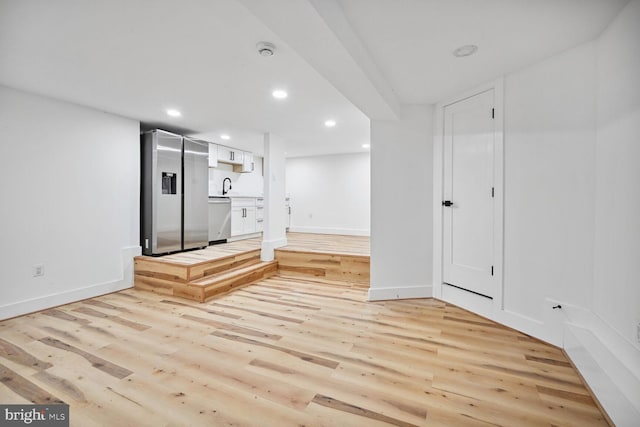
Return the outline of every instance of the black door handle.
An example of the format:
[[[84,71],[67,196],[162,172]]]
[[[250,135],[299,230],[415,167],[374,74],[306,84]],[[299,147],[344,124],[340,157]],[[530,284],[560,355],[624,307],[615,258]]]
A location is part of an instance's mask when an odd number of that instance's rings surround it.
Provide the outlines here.
[[[453,202],[449,201],[450,200],[446,200],[442,202],[442,205],[446,207],[450,207],[453,206]]]

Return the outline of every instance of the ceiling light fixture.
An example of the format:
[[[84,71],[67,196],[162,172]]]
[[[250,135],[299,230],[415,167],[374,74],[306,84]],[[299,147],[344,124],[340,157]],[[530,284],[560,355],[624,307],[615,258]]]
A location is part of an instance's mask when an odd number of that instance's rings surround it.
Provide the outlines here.
[[[370,144],[366,143],[364,144],[362,144],[362,148],[370,148]]]
[[[274,44],[269,42],[265,42],[263,41],[258,43],[257,42],[256,48],[257,46],[258,52],[259,54],[264,57],[270,57],[276,54],[275,53],[276,48]]]
[[[334,127],[336,126],[336,122],[337,121],[329,119],[331,120],[325,120],[324,125],[327,127]]]
[[[277,99],[284,99],[288,97],[288,95],[286,91],[282,90],[275,90],[272,92],[272,96]]]
[[[231,137],[227,134],[222,134],[221,133],[220,138],[224,140],[229,140],[230,138]]]
[[[465,45],[458,48],[453,51],[453,55],[456,57],[466,57],[472,55],[477,52],[478,48],[478,46],[469,44],[471,45]]]
[[[175,109],[168,109],[167,111],[166,109],[166,114],[172,117],[179,117],[182,115],[181,112]]]

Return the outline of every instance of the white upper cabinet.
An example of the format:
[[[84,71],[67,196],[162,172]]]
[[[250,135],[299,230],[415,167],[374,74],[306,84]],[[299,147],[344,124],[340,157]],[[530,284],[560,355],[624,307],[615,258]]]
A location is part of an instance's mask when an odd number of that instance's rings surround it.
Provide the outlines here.
[[[231,164],[234,165],[243,165],[243,152],[239,150],[226,146],[218,145],[217,155],[218,162]]]
[[[209,143],[209,155],[208,166],[211,167],[217,167],[218,165],[218,146],[217,144]]]
[[[253,154],[249,152],[243,152],[242,154],[243,160],[241,165],[234,165],[234,172],[246,173],[250,173],[255,170],[255,166]]]

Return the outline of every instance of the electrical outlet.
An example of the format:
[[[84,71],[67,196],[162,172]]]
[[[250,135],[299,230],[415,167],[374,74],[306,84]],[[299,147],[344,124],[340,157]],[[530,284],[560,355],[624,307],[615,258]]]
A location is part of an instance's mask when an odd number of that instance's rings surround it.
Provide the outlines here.
[[[33,277],[39,277],[44,276],[44,265],[40,264],[41,265],[34,265],[33,268]]]

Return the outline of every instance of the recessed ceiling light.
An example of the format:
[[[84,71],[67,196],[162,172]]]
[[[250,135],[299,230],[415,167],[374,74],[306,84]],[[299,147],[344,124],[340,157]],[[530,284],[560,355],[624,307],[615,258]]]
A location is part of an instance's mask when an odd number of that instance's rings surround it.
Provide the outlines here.
[[[469,56],[473,54],[478,50],[478,46],[469,44],[471,45],[465,45],[458,48],[453,51],[453,55],[457,57],[464,57]]]
[[[230,138],[231,137],[227,134],[222,134],[221,133],[220,138],[224,140],[229,140]]]
[[[370,144],[366,143],[364,144],[362,144],[362,148],[370,148]]]
[[[324,123],[326,127],[335,127],[336,125],[336,121],[334,120],[326,120]]]
[[[179,117],[182,115],[181,112],[175,109],[168,109],[167,111],[166,109],[166,114],[172,117]]]
[[[275,90],[272,92],[272,96],[277,99],[282,99],[287,98],[288,95],[286,91],[282,90]]]

